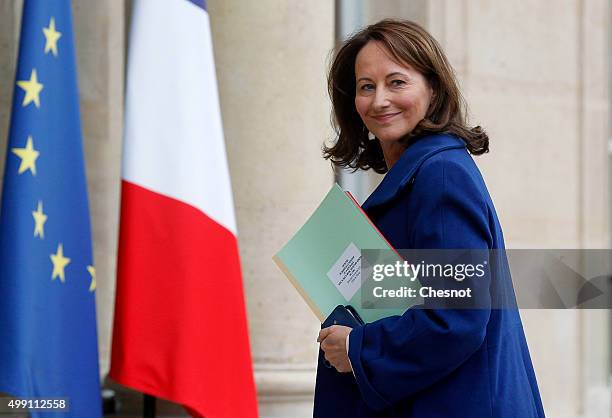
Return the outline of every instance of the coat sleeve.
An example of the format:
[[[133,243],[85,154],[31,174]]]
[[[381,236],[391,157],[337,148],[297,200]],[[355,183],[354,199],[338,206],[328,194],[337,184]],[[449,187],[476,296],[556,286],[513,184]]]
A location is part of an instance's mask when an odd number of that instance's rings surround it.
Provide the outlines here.
[[[481,299],[478,309],[409,309],[401,316],[392,316],[353,329],[350,335],[349,356],[357,383],[366,404],[376,410],[381,410],[434,384],[455,370],[477,350],[483,342],[490,313],[490,299],[487,279],[481,283]],[[483,191],[484,186],[465,167],[453,161],[435,157],[422,168],[416,179],[409,200],[417,205],[416,216],[410,224],[415,225],[411,232],[414,248],[431,249],[490,249],[491,238],[486,205]]]

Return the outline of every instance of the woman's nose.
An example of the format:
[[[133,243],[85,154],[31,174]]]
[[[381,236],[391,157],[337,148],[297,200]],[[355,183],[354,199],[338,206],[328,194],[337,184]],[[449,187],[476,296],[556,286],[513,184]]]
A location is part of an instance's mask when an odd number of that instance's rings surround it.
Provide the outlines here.
[[[389,106],[389,100],[388,93],[387,89],[383,88],[378,88],[375,92],[374,100],[372,104],[372,105],[375,111],[376,110],[381,109],[386,107]]]

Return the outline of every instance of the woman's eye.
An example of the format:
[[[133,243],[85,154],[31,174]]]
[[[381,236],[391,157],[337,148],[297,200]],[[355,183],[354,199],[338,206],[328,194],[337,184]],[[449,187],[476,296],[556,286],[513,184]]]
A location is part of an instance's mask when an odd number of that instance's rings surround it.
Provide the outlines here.
[[[397,87],[403,86],[405,83],[406,85],[405,81],[401,80],[397,79],[399,80],[392,80],[391,83],[392,86]]]
[[[369,91],[374,90],[374,85],[372,84],[364,84],[359,88],[364,91]]]

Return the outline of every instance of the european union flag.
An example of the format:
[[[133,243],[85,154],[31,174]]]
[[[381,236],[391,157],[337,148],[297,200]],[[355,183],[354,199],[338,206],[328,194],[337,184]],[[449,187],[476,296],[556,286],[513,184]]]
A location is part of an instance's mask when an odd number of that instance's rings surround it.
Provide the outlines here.
[[[68,400],[69,413],[32,412],[32,417],[101,417],[101,407],[95,305],[95,279],[81,133],[72,19],[69,0],[24,0],[20,42],[0,215],[0,373],[0,391],[18,397],[63,398]]]

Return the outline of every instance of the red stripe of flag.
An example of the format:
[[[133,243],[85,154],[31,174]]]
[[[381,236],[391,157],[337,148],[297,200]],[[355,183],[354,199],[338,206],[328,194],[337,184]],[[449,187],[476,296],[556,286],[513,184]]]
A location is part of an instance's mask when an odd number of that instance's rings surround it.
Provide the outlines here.
[[[235,235],[192,206],[123,180],[117,290],[110,377],[120,383],[154,396],[183,404],[195,414],[204,417],[257,417],[257,410],[237,242]]]

